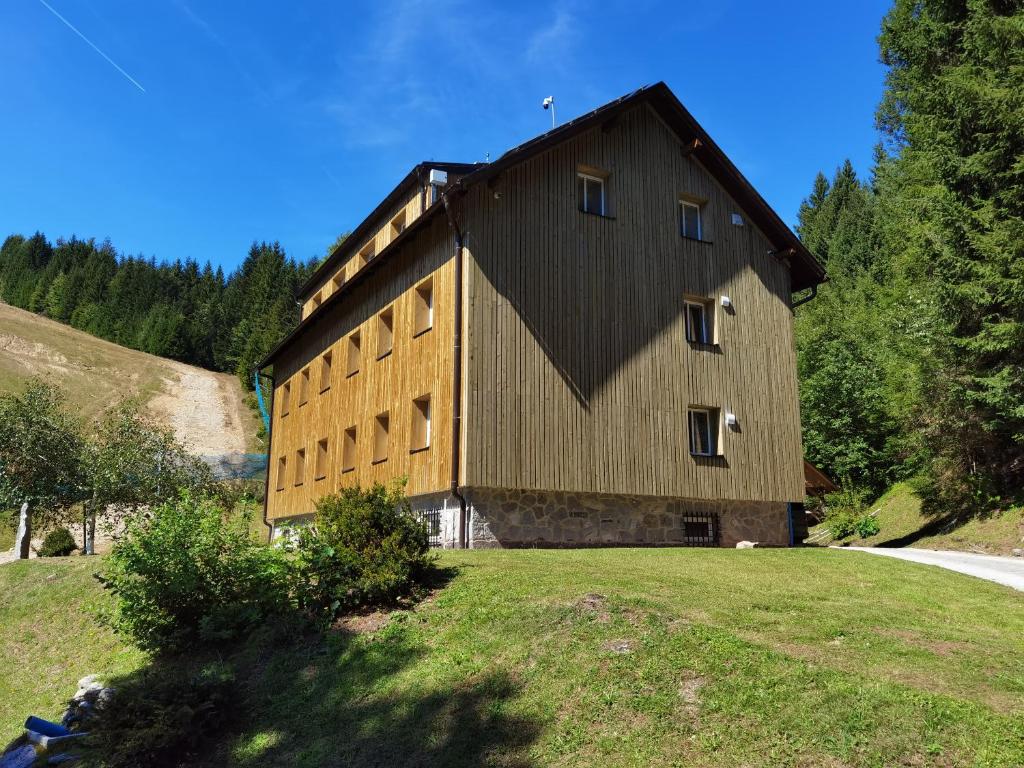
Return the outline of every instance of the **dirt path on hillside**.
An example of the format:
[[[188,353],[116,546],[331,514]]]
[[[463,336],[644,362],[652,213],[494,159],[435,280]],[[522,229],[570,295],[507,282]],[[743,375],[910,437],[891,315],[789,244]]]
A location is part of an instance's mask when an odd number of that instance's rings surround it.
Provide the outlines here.
[[[150,408],[166,423],[174,429],[177,437],[192,453],[204,456],[246,451],[247,445],[245,414],[241,411],[245,406],[238,391],[240,385],[234,377],[167,360],[167,365],[177,376],[163,379],[163,392],[155,396],[150,403]]]

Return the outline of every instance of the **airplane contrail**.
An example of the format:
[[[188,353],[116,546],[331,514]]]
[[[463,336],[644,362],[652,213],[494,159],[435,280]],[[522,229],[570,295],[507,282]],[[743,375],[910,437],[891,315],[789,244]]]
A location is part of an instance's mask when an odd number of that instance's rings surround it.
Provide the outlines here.
[[[39,0],[40,3],[99,54],[136,87],[145,94],[143,86],[123,69],[89,39],[73,25],[44,0]]]

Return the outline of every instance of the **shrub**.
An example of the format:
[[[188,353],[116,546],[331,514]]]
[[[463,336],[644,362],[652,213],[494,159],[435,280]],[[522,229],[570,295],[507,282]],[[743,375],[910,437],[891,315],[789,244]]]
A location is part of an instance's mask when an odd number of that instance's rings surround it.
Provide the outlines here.
[[[37,552],[40,557],[64,557],[69,555],[78,548],[76,543],[70,531],[65,527],[61,527],[49,532]]]
[[[149,519],[133,521],[108,558],[101,582],[116,596],[114,610],[105,617],[114,628],[132,638],[140,647],[151,650],[174,650],[194,641],[213,642],[234,639],[268,616],[289,608],[290,566],[284,551],[259,543],[249,533],[251,509],[229,516],[221,505],[208,497],[195,499],[186,493],[176,501],[154,508]]]
[[[86,761],[88,765],[106,768],[132,768],[146,766],[174,768],[178,766],[192,764],[201,747],[222,728],[230,724],[235,691],[233,671],[224,664],[210,664],[196,674],[159,665],[127,680],[117,681],[112,705],[98,708],[95,719],[89,723]]]
[[[856,529],[856,519],[848,512],[844,510],[830,514],[826,521],[833,539],[844,539],[852,535]]]
[[[426,526],[412,513],[399,484],[388,488],[378,484],[367,490],[352,487],[322,498],[317,502],[314,523],[298,532],[299,580],[298,587],[302,604],[322,621],[328,622],[341,612],[365,605],[389,604],[411,593],[421,581],[432,563]]]
[[[876,518],[869,515],[865,515],[856,522],[856,530],[861,539],[865,539],[878,534],[880,531],[880,526]]]

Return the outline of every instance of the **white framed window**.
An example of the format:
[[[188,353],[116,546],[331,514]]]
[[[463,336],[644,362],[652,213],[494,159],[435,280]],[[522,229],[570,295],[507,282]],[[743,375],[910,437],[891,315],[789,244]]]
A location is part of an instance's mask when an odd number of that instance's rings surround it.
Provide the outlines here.
[[[583,173],[578,173],[578,191],[579,211],[604,216],[606,208],[605,180],[599,177]]]
[[[702,344],[711,344],[713,338],[711,320],[711,310],[708,302],[691,300],[684,301],[685,309],[685,334],[688,342]]]
[[[718,455],[718,410],[706,408],[689,408],[688,415],[689,450],[693,456],[713,456]]]
[[[691,239],[698,240],[702,240],[701,205],[695,202],[687,200],[680,200],[680,231],[682,236]]]

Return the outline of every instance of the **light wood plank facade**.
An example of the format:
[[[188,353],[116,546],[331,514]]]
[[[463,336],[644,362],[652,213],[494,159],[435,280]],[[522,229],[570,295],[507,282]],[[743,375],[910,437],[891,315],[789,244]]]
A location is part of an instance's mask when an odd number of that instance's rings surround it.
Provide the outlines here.
[[[466,167],[448,181],[445,205],[414,180],[397,190],[304,288],[304,322],[264,363],[275,366],[267,518],[277,520],[310,514],[316,498],[337,488],[407,477],[409,496],[461,504],[463,540],[472,544],[476,529],[492,544],[684,542],[692,510],[713,508],[733,517],[721,523],[729,542],[750,532],[785,544],[786,504],[803,500],[803,472],[790,294],[824,279],[819,267],[700,129],[664,106],[677,102],[661,84],[582,118],[475,171]],[[508,512],[509,494],[542,501],[543,530],[521,530],[518,511]],[[693,455],[689,411],[708,410],[712,456]],[[604,189],[598,215],[581,211],[580,173]],[[686,302],[693,305],[709,342],[687,341]],[[629,506],[645,506],[644,520],[661,519],[658,535],[645,537]],[[577,534],[557,522],[566,504],[576,504]],[[461,399],[459,450],[452,450],[456,395]],[[456,377],[455,323],[462,327],[461,376]],[[359,371],[350,374],[353,335],[359,336]],[[329,355],[330,387],[323,387],[324,354]],[[698,216],[700,239],[683,237]],[[396,216],[404,216],[404,234],[391,225]],[[391,350],[379,359],[378,351],[390,336]],[[362,263],[369,243],[375,258]]]

